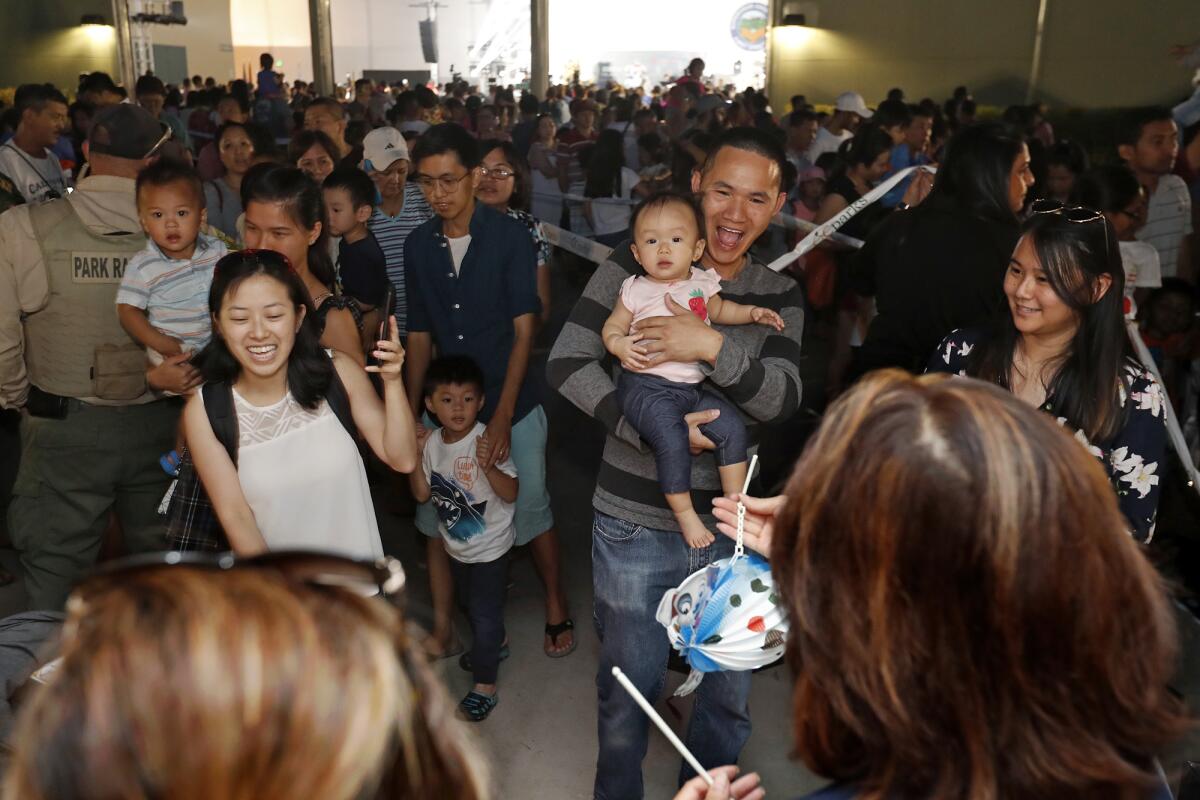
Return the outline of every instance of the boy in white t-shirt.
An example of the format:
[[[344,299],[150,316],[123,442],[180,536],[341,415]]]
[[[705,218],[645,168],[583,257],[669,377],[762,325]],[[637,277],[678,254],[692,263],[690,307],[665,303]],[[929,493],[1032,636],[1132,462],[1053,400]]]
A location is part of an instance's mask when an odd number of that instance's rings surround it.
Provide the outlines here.
[[[439,421],[440,429],[433,432],[421,426],[417,436],[423,463],[409,476],[415,501],[424,503],[432,498],[460,601],[466,609],[473,633],[472,649],[462,663],[473,672],[474,686],[459,705],[460,713],[466,720],[479,722],[486,718],[498,702],[496,682],[505,636],[503,610],[507,580],[507,556],[515,540],[514,505],[518,491],[517,471],[509,457],[484,472],[490,449],[485,426],[476,419],[484,403],[482,370],[469,357],[449,356],[433,360],[426,373],[424,395],[426,408]]]

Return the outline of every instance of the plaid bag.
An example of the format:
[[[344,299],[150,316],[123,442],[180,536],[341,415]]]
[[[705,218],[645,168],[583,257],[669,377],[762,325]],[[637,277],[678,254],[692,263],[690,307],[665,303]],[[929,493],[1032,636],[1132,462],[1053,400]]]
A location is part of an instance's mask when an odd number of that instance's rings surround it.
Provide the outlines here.
[[[197,473],[186,446],[180,456],[180,465],[177,476],[164,497],[159,509],[159,514],[165,514],[167,549],[173,551],[222,551],[231,549],[217,515]],[[226,382],[211,382],[200,389],[206,413],[215,436],[225,449],[236,468],[239,432],[231,385]],[[358,431],[352,417],[348,396],[335,368],[325,399],[337,418],[354,441],[358,441]]]
[[[190,453],[185,447],[180,456],[180,464],[176,479],[171,484],[160,512],[166,515],[167,549],[174,551],[204,550],[209,551],[228,551],[229,546],[214,509],[196,472]]]
[[[185,446],[180,456],[180,466],[175,480],[169,488],[159,512],[166,514],[167,549],[174,551],[202,550],[223,551],[230,548],[216,513],[197,473],[189,451]],[[215,436],[224,447],[236,467],[237,463],[238,429],[231,385],[226,382],[214,382],[205,385],[201,390],[206,413]]]

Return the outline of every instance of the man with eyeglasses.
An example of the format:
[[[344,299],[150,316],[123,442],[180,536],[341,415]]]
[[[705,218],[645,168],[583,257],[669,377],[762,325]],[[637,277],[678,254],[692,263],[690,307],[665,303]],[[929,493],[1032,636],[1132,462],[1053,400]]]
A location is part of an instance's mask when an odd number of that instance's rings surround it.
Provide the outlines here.
[[[163,399],[148,386],[144,350],[123,331],[116,317],[115,298],[127,261],[145,245],[135,201],[135,178],[153,160],[164,139],[161,125],[145,110],[130,103],[105,108],[96,115],[84,147],[92,171],[67,197],[43,203],[19,206],[0,216],[0,408],[21,409],[21,460],[9,513],[10,536],[18,552],[31,609],[60,609],[72,584],[93,566],[111,510],[119,517],[128,551],[162,550],[164,529],[156,510],[169,481],[158,465],[158,455],[172,448],[179,403]],[[183,356],[169,358],[153,377],[165,387],[181,394],[199,382]]]
[[[559,594],[557,541],[545,480],[546,419],[537,385],[527,371],[540,307],[536,284],[536,252],[527,227],[475,199],[481,176],[479,144],[461,125],[446,123],[432,127],[416,141],[413,152],[415,179],[437,216],[412,232],[405,245],[405,269],[409,303],[406,385],[415,414],[424,411],[422,387],[434,346],[440,356],[460,355],[472,358],[484,373],[484,406],[478,417],[485,425],[486,468],[510,455],[518,471],[519,490],[515,513],[518,542],[541,541],[532,548],[548,589],[546,637],[551,643],[545,653],[552,657],[564,656],[574,648],[573,626]],[[438,533],[436,516],[428,505],[418,508],[417,526],[428,538],[428,561],[436,616],[430,655],[441,656],[453,653],[452,590],[449,559]]]
[[[0,172],[11,179],[26,202],[32,203],[64,196],[71,183],[51,149],[69,126],[68,105],[65,96],[51,84],[25,84],[16,90],[14,107],[19,119],[15,135],[0,148]]]

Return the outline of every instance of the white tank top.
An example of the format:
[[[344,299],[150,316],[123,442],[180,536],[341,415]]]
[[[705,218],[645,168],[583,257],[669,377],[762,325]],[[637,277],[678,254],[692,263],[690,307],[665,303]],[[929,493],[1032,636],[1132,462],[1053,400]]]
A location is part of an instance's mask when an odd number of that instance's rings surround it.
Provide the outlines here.
[[[289,392],[279,402],[262,408],[251,404],[233,390],[239,429],[238,476],[245,497],[269,549],[316,549],[362,559],[375,559],[383,552],[364,465],[356,445],[324,399],[314,411],[302,408]]]

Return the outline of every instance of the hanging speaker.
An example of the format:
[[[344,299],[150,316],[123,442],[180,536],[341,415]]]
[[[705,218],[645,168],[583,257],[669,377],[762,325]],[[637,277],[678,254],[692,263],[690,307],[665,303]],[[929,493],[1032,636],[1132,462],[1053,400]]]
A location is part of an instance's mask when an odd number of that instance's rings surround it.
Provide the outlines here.
[[[429,20],[423,20],[419,22],[419,29],[421,44],[424,60],[428,63],[438,63],[436,40],[436,25],[435,21]]]

